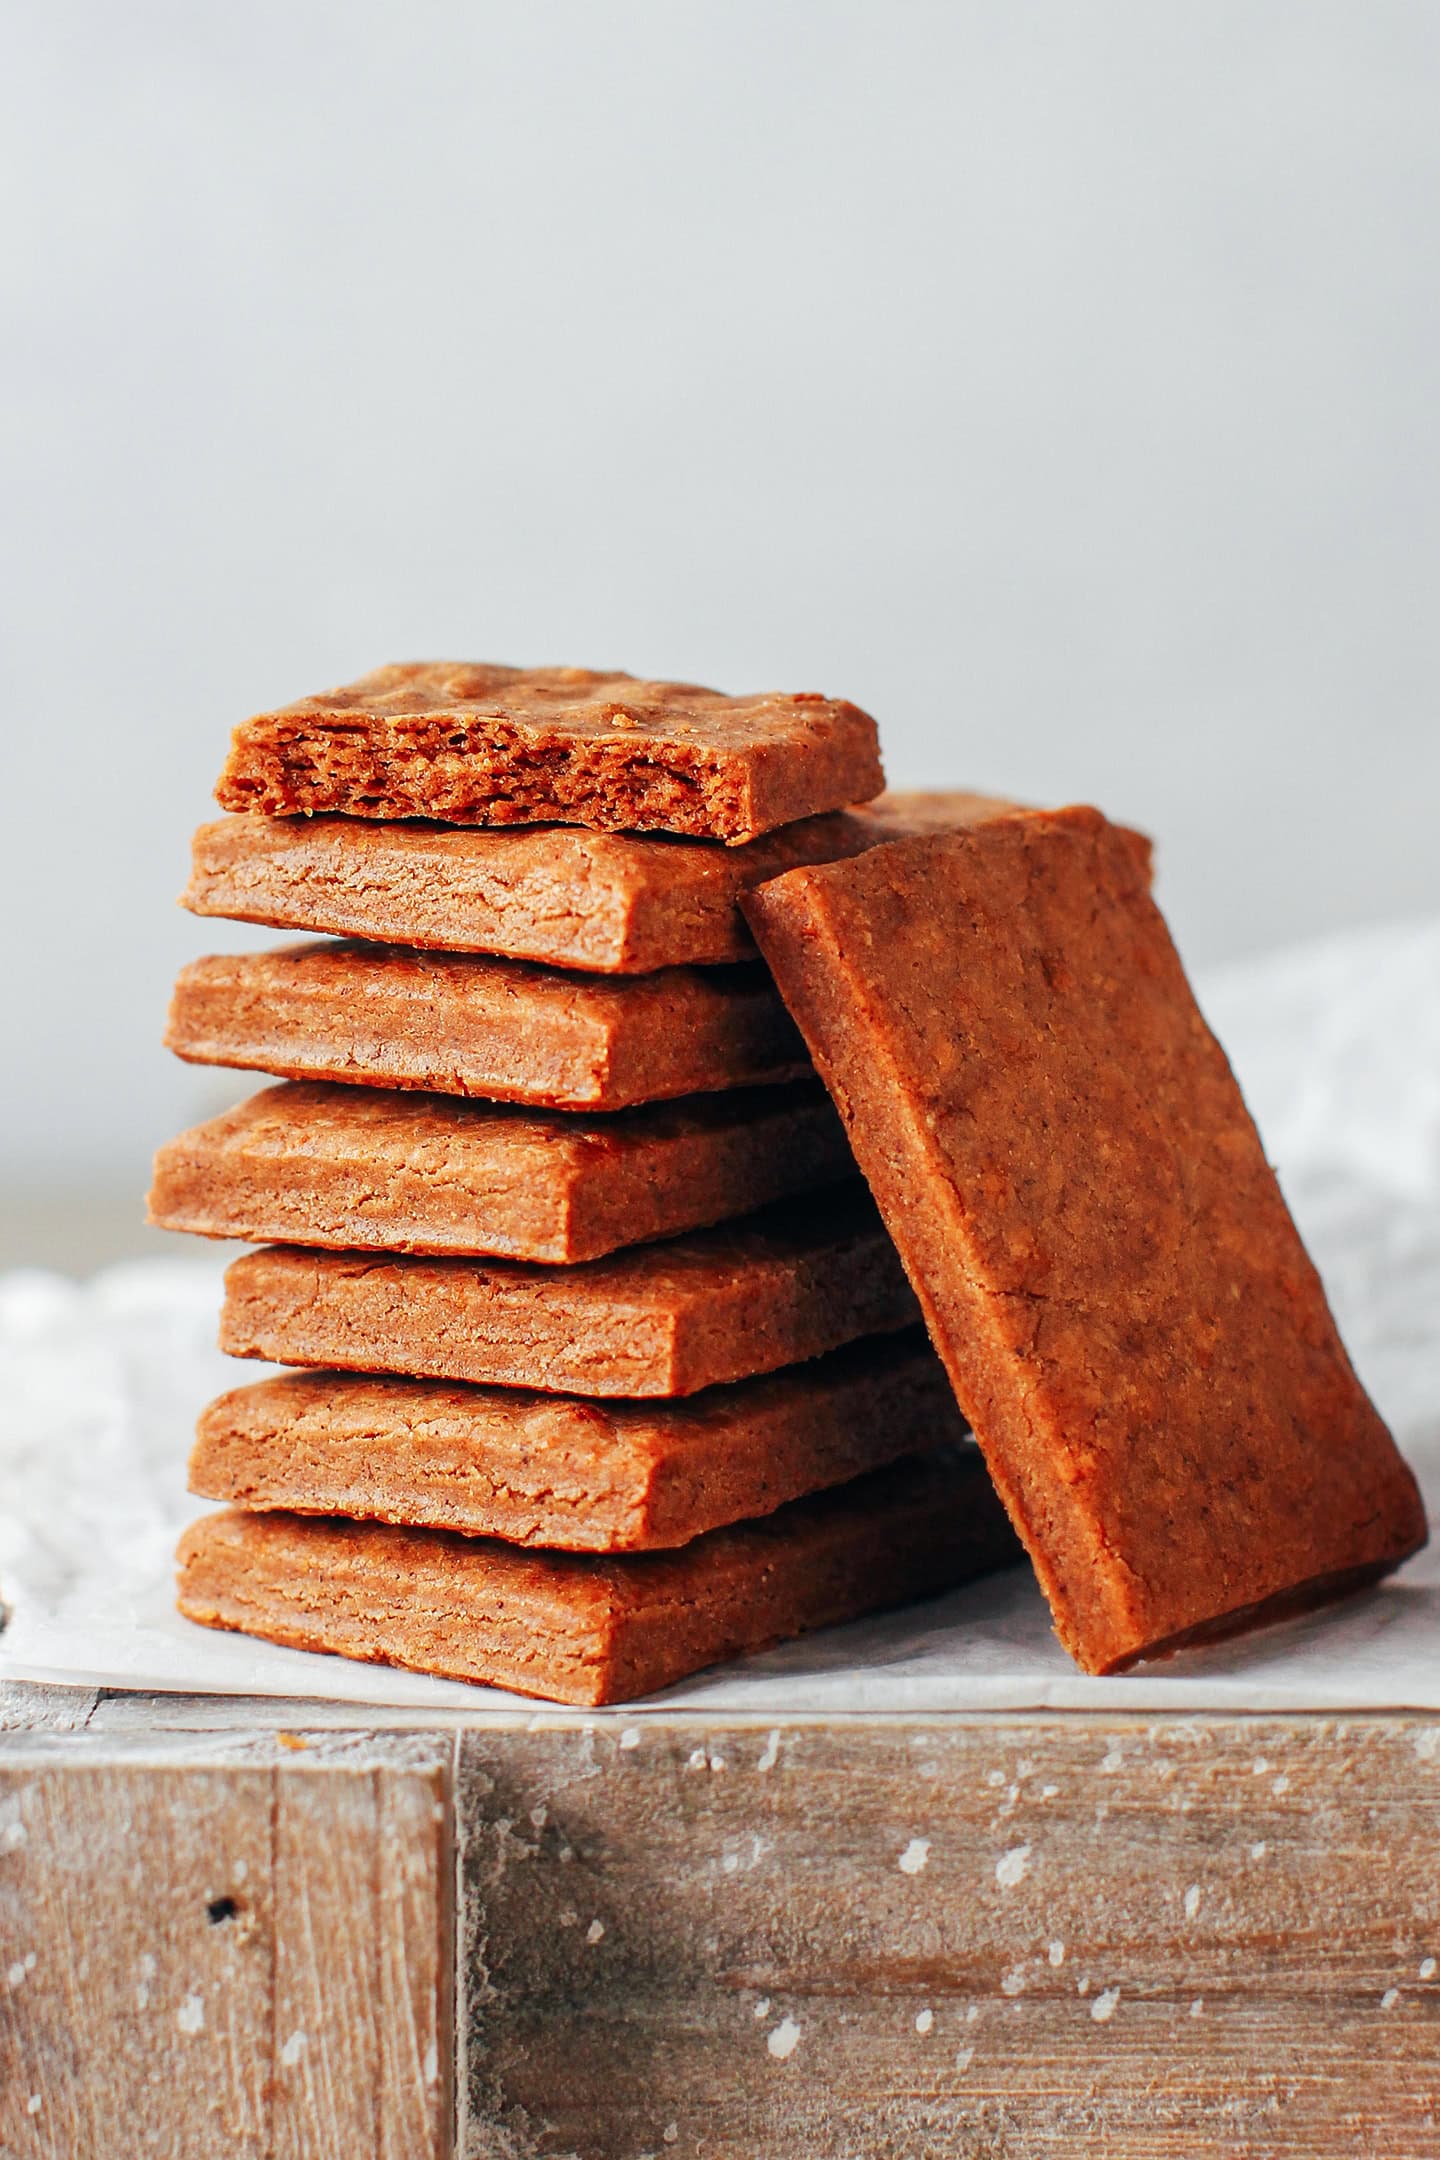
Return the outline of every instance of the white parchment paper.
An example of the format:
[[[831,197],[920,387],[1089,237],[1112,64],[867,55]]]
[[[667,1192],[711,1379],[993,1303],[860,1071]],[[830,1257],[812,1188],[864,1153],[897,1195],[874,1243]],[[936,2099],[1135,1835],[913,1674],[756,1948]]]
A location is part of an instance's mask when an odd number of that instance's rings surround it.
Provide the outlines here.
[[[108,1270],[86,1285],[36,1270],[0,1277],[0,1592],[9,1615],[0,1637],[0,1677],[169,1690],[307,1697],[415,1707],[519,1707],[518,1697],[281,1648],[188,1625],[173,1612],[172,1553],[179,1533],[201,1506],[184,1492],[184,1464],[197,1409],[216,1392],[261,1373],[214,1350],[222,1258],[146,1261]],[[1234,1061],[1363,1377],[1420,1475],[1433,1518],[1440,1506],[1440,921],[1363,933],[1234,968],[1201,982],[1202,1002]],[[1023,1570],[899,1614],[830,1631],[696,1678],[653,1703],[765,1714],[1052,1707],[1262,1709],[1440,1708],[1440,1552],[1428,1550],[1386,1585],[1329,1611],[1107,1681],[1080,1675],[1054,1641],[1040,1596]]]

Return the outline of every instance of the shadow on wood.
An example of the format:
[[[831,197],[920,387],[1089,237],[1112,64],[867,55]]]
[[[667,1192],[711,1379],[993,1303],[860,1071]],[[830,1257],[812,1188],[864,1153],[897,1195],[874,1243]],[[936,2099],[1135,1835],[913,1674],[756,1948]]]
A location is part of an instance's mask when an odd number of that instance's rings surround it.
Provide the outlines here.
[[[460,1758],[463,2026],[468,2073],[462,2148],[468,2160],[788,2160],[953,2160],[1097,2152],[1115,2160],[1216,2156],[1440,2154],[1439,1728],[1406,1718],[1121,1720],[1088,1716],[788,1723],[781,1727],[652,1716],[466,1732]]]

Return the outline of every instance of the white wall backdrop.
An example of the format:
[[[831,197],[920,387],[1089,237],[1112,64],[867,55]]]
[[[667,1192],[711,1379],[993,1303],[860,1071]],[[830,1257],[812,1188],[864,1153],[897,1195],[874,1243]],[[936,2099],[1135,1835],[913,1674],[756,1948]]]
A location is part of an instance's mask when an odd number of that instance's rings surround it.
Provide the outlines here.
[[[234,720],[392,657],[439,655],[612,664],[743,687],[826,688],[876,711],[896,782],[991,786],[1046,800],[1089,798],[1159,836],[1163,898],[1193,959],[1440,904],[1440,454],[1436,213],[1440,203],[1440,10],[1417,0],[543,0],[250,0],[240,8],[173,0],[50,0],[9,16],[0,84],[3,777],[7,1049],[0,1173],[13,1199],[82,1194],[133,1210],[151,1145],[233,1088],[173,1066],[156,1046],[170,977],[184,958],[226,939],[172,906]]]

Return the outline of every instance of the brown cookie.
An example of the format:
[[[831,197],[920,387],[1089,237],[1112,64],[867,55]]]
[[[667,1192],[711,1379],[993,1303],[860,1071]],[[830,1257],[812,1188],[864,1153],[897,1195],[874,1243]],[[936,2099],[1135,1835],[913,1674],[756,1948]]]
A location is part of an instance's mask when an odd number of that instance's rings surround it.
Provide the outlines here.
[[[863,1335],[899,1329],[917,1317],[914,1298],[872,1203],[858,1179],[828,1195],[782,1205],[750,1218],[566,1269],[506,1261],[404,1258],[274,1247],[238,1259],[227,1272],[220,1342],[229,1353],[290,1364],[397,1373],[598,1396],[680,1396],[817,1356]]]
[[[883,785],[875,723],[855,706],[814,694],[732,697],[704,688],[571,668],[521,669],[456,661],[383,666],[352,684],[252,718],[238,727],[215,795],[224,809],[279,814],[331,812],[374,818],[429,818],[457,824],[504,826],[550,821],[614,830],[658,830],[737,843],[794,820],[874,797]]]
[[[1015,1541],[974,1449],[943,1448],[785,1507],[761,1521],[718,1529],[674,1552],[617,1556],[529,1551],[492,1540],[329,1518],[226,1512],[204,1518],[185,1533],[179,1549],[179,1608],[189,1619],[302,1648],[415,1669],[578,1705],[597,1705],[646,1695],[720,1660],[752,1652],[803,1632],[954,1587],[1017,1558]]]
[[[343,817],[228,816],[202,826],[194,835],[192,876],[181,903],[197,914],[422,948],[491,953],[602,973],[648,973],[667,966],[753,960],[755,949],[736,902],[740,891],[797,864],[857,854],[888,838],[1004,812],[1016,806],[993,797],[960,794],[886,795],[857,810],[804,819],[741,846],[555,826],[495,830]]]
[[[243,1507],[383,1520],[544,1547],[605,1552],[675,1547],[725,1523],[764,1515],[801,1494],[836,1484],[966,1431],[942,1368],[920,1329],[853,1344],[804,1366],[706,1391],[681,1403],[626,1403],[336,1372],[295,1373],[228,1392],[203,1412],[189,1466],[192,1492]]]
[[[960,832],[899,841],[848,862],[795,870],[745,897],[747,917],[832,1093],[915,1286],[933,1337],[1050,1601],[1062,1640],[1084,1667],[1097,1672],[1382,1575],[1424,1542],[1427,1527],[1416,1484],[1356,1377],[1223,1053],[1204,1023],[1148,886],[1148,857],[1095,810],[1078,809],[1001,818]]]
[[[590,1118],[445,1097],[315,1083],[282,1083],[167,1143],[157,1154],[148,1215],[160,1227],[214,1237],[425,1254],[486,1254],[551,1263],[572,1263],[746,1213],[772,1201],[854,1176],[854,1162],[832,1103],[815,1081],[770,1089],[735,1091]]]
[[[690,1094],[800,1077],[811,1069],[799,1037],[763,967],[672,969],[623,982],[510,960],[425,953],[397,947],[316,941],[253,954],[203,957],[181,971],[164,1040],[186,1061],[258,1070],[286,1077],[483,1097],[553,1108],[608,1110]]]

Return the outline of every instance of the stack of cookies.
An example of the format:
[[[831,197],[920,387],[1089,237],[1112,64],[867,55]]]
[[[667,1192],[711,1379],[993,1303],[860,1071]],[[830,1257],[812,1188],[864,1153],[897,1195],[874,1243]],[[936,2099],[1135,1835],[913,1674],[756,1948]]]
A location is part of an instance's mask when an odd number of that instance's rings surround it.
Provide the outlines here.
[[[162,1151],[151,1209],[169,1227],[268,1243],[229,1270],[223,1345],[297,1369],[211,1406],[193,1460],[194,1489],[230,1505],[190,1530],[181,1550],[181,1609],[204,1623],[589,1704],[642,1694],[722,1657],[968,1578],[1027,1549],[1065,1647],[1101,1673],[1373,1583],[1426,1540],[1419,1490],[1357,1378],[1221,1048],[1205,1026],[1151,892],[1149,844],[1088,807],[1046,812],[975,797],[882,798],[874,723],[851,706],[812,697],[748,699],[621,677],[435,665],[392,669],[242,726],[218,791],[229,816],[199,833],[191,907],[336,939],[196,964],[180,978],[168,1038],[182,1057],[278,1074],[285,1082]]]
[[[880,843],[973,823],[1007,807],[968,797],[884,798],[873,722],[851,705],[808,696],[747,699],[618,676],[434,664],[394,667],[241,726],[217,793],[228,815],[197,833],[187,905],[196,912],[321,934],[318,940],[192,964],[178,982],[166,1040],[182,1058],[278,1077],[249,1101],[161,1149],[150,1208],[161,1226],[260,1245],[228,1270],[221,1346],[292,1369],[221,1397],[201,1418],[191,1489],[229,1505],[191,1528],[181,1548],[181,1609],[196,1621],[587,1705],[645,1694],[719,1658],[951,1585],[1016,1556],[1013,1540],[835,1109],[741,918],[741,894],[796,867],[862,856]]]

